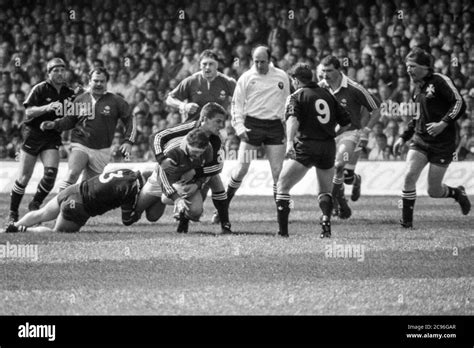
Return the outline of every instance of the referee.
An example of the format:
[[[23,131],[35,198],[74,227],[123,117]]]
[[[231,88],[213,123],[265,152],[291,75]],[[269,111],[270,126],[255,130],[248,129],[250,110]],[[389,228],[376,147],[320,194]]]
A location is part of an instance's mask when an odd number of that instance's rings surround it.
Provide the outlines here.
[[[276,184],[281,171],[285,153],[285,132],[284,127],[285,102],[290,94],[289,77],[284,71],[276,67],[270,62],[271,54],[268,47],[260,45],[253,49],[252,55],[253,65],[251,69],[242,74],[238,80],[232,103],[232,124],[241,140],[238,152],[238,164],[232,172],[227,191],[228,201],[230,202],[238,189],[249,169],[252,160],[259,147],[263,145],[267,157],[269,161],[273,180],[273,191],[276,195]]]

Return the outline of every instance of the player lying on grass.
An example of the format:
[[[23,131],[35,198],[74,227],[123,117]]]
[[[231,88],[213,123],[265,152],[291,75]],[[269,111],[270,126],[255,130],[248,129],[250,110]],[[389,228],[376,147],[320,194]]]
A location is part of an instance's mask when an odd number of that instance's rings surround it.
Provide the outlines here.
[[[39,210],[29,212],[17,222],[10,222],[5,232],[78,232],[90,217],[104,214],[106,212],[121,207],[123,224],[127,226],[132,224],[140,218],[140,214],[135,213],[135,206],[138,200],[140,191],[144,183],[144,179],[139,171],[134,171],[127,169],[120,169],[105,173],[69,187],[61,192],[47,203],[44,207]],[[53,229],[43,226],[34,225],[55,219],[57,220]]]
[[[141,214],[144,209],[153,205],[154,208],[148,210],[147,215],[148,220],[155,221],[159,219],[163,213],[165,204],[175,206],[175,218],[180,219],[180,225],[178,227],[178,233],[188,233],[188,224],[181,224],[182,221],[199,221],[203,211],[203,198],[200,190],[210,177],[201,177],[196,174],[202,168],[208,166],[213,160],[213,148],[205,130],[198,128],[192,130],[183,138],[179,141],[168,147],[164,152],[166,159],[173,162],[174,166],[158,166],[143,188],[142,193],[144,197],[137,205],[136,210],[137,214]],[[225,233],[226,229],[221,231]]]

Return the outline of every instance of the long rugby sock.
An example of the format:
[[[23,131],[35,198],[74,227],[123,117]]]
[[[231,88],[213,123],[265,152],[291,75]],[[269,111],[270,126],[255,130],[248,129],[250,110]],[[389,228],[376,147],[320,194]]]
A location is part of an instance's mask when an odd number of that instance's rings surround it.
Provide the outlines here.
[[[15,183],[13,187],[11,192],[10,211],[17,214],[18,212],[19,206],[24,195],[26,186],[24,186],[17,181],[15,181]]]
[[[33,201],[38,202],[39,204],[43,203],[44,200],[51,190],[53,189],[57,174],[58,170],[57,168],[51,167],[45,167],[44,170],[44,175],[39,184],[38,185],[37,191],[33,199]]]
[[[279,234],[283,236],[288,236],[288,222],[290,210],[289,204],[290,204],[290,194],[284,194],[276,193],[277,218],[279,226]]]
[[[233,198],[236,192],[241,185],[242,181],[238,181],[231,177],[227,190],[227,199],[229,203]]]
[[[277,190],[277,185],[275,182],[273,185],[273,193],[274,199],[276,202]]]
[[[332,195],[329,193],[322,193],[318,195],[318,199],[320,208],[323,214],[323,216],[327,216],[330,219],[333,206]]]
[[[220,192],[212,193],[212,200],[215,207],[218,213],[220,219],[221,225],[228,223],[229,223],[229,211],[228,209],[229,203],[227,199],[227,194],[224,190]]]
[[[445,185],[443,185],[444,189],[444,193],[443,197],[449,198],[453,198],[457,200],[458,196],[459,198],[460,191],[456,188]]]
[[[416,190],[404,191],[406,190],[402,191],[402,219],[404,223],[411,223],[413,222],[413,218],[414,208],[416,197]]]
[[[342,198],[343,194],[343,184],[344,180],[343,178],[335,177],[333,179],[333,184],[332,197],[333,197],[337,199]]]

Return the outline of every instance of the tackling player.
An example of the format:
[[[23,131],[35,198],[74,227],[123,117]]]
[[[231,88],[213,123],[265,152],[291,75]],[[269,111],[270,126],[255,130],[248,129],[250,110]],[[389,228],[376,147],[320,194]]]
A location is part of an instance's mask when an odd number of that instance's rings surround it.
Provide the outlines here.
[[[350,116],[330,92],[313,82],[311,69],[307,64],[297,63],[289,72],[296,91],[289,96],[286,107],[287,135],[286,154],[289,160],[284,163],[278,182],[276,200],[279,229],[278,234],[283,237],[288,237],[288,219],[290,211],[290,189],[302,179],[311,167],[315,167],[320,191],[318,197],[319,205],[323,214],[320,221],[322,228],[321,238],[331,237],[331,225],[330,221],[332,209],[332,179],[334,175],[334,166],[336,150],[335,138],[336,134],[335,128],[338,123],[341,127],[338,132],[342,132],[350,126]],[[298,131],[299,132],[298,141],[294,140]]]
[[[92,69],[90,73],[90,90],[78,96],[74,101],[75,114],[53,121],[46,121],[41,124],[41,129],[53,129],[57,131],[72,129],[71,136],[71,151],[68,162],[68,170],[67,179],[62,183],[60,188],[63,189],[77,182],[80,175],[84,170],[84,179],[88,179],[101,173],[110,161],[111,155],[110,149],[119,120],[126,126],[124,143],[120,146],[120,150],[124,156],[129,155],[136,136],[136,126],[134,117],[130,114],[129,105],[122,97],[106,91],[107,80],[109,76],[107,71],[102,67]]]
[[[202,185],[208,181],[209,177],[200,176],[196,177],[196,172],[210,165],[213,161],[213,149],[206,132],[202,129],[198,128],[194,128],[183,137],[179,138],[162,153],[167,158],[160,163],[167,161],[173,162],[176,165],[168,166],[158,166],[145,185],[142,192],[145,197],[137,206],[136,210],[139,215],[144,208],[152,205],[156,208],[150,209],[151,220],[147,211],[147,218],[152,221],[158,220],[162,215],[166,204],[175,206],[175,216],[180,220],[179,233],[188,233],[188,224],[182,225],[184,218],[188,223],[189,220],[198,221],[203,211],[203,199],[201,192]]]
[[[341,66],[339,60],[333,56],[327,56],[321,61],[320,70],[322,79],[319,83],[320,86],[328,88],[340,103],[349,113],[351,117],[351,126],[347,131],[338,136],[336,140],[337,144],[334,183],[332,194],[335,201],[339,206],[338,216],[344,220],[351,216],[351,210],[344,196],[344,183],[353,185],[353,191],[351,197],[352,201],[357,201],[360,196],[361,176],[354,173],[355,167],[360,151],[359,145],[362,139],[368,140],[368,134],[380,116],[380,102],[373,98],[364,87],[350,79],[339,70]],[[369,121],[363,118],[361,111],[363,106],[371,113]]]
[[[5,232],[69,232],[78,232],[90,217],[101,215],[110,210],[121,207],[122,211],[122,221],[127,227],[139,219],[139,215],[134,211],[140,191],[144,181],[140,172],[127,169],[118,169],[87,180],[69,187],[52,199],[40,210],[32,211],[27,214],[17,222],[10,223]],[[30,227],[37,224],[58,218],[53,229],[43,226]]]
[[[207,166],[213,162],[213,150],[208,137],[205,131],[201,129],[195,129],[191,131],[181,140],[179,145],[166,150],[164,154],[170,162],[176,163],[175,167],[160,168],[159,175],[163,192],[165,196],[161,200],[166,204],[174,204],[177,215],[193,221],[198,221],[203,211],[203,199],[200,190],[208,178],[202,177],[196,178],[195,173],[197,169]],[[177,230],[186,234],[187,230]]]
[[[420,104],[420,117],[411,120],[406,131],[401,136],[394,145],[394,152],[398,153],[407,140],[412,139],[407,156],[407,166],[402,194],[402,216],[401,225],[406,228],[411,228],[413,224],[413,215],[416,196],[416,183],[424,167],[429,163],[428,180],[428,193],[431,198],[453,198],[460,204],[463,215],[468,215],[471,205],[463,186],[451,187],[441,183],[455,152],[456,146],[456,121],[466,110],[465,102],[449,77],[443,74],[433,72],[433,59],[427,52],[419,48],[415,48],[407,55],[406,64],[408,73],[415,86],[413,101]]]
[[[220,215],[221,233],[231,233],[231,225],[229,221],[228,203],[225,188],[219,175],[223,167],[222,148],[222,142],[218,132],[225,127],[226,111],[222,106],[213,102],[205,104],[200,113],[200,120],[188,122],[156,133],[153,137],[153,145],[157,161],[162,169],[167,170],[176,168],[178,164],[168,157],[166,152],[170,149],[177,146],[188,133],[195,129],[200,129],[204,131],[208,137],[213,150],[213,157],[212,162],[205,166],[193,169],[196,178],[209,178],[207,185],[211,188],[213,204]],[[154,196],[162,195],[156,182],[156,173],[154,173],[145,186],[145,190]],[[180,223],[178,227],[178,232],[184,232],[187,230],[189,221],[185,218],[181,217]]]
[[[210,102],[215,102],[221,105],[227,110],[235,88],[236,80],[218,72],[218,58],[216,54],[210,50],[204,50],[200,56],[200,63],[201,71],[197,72],[181,81],[174,90],[170,92],[166,100],[166,104],[179,109],[184,121],[191,121],[200,119],[200,112],[203,106]]]
[[[47,63],[48,79],[34,86],[24,103],[25,109],[24,131],[23,136],[24,140],[20,152],[20,175],[12,188],[9,217],[9,221],[17,221],[19,216],[18,210],[27,185],[31,178],[38,156],[44,165],[44,174],[38,185],[36,193],[28,207],[30,211],[38,209],[54,186],[58,170],[59,160],[59,148],[62,144],[60,132],[53,130],[40,130],[40,125],[43,121],[56,119],[63,116],[61,110],[64,111],[64,100],[72,99],[74,92],[65,85],[65,62],[59,58],[54,58]]]

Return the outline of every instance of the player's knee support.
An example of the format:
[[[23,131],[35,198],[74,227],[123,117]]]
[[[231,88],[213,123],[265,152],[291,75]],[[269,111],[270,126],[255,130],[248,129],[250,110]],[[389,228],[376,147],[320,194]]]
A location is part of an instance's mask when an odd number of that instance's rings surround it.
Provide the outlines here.
[[[354,177],[354,170],[350,169],[344,169],[344,183],[348,185],[351,185],[353,183]]]
[[[45,167],[44,170],[44,174],[42,179],[41,182],[45,190],[52,190],[54,186],[56,179],[58,171],[58,169],[54,167]]]

